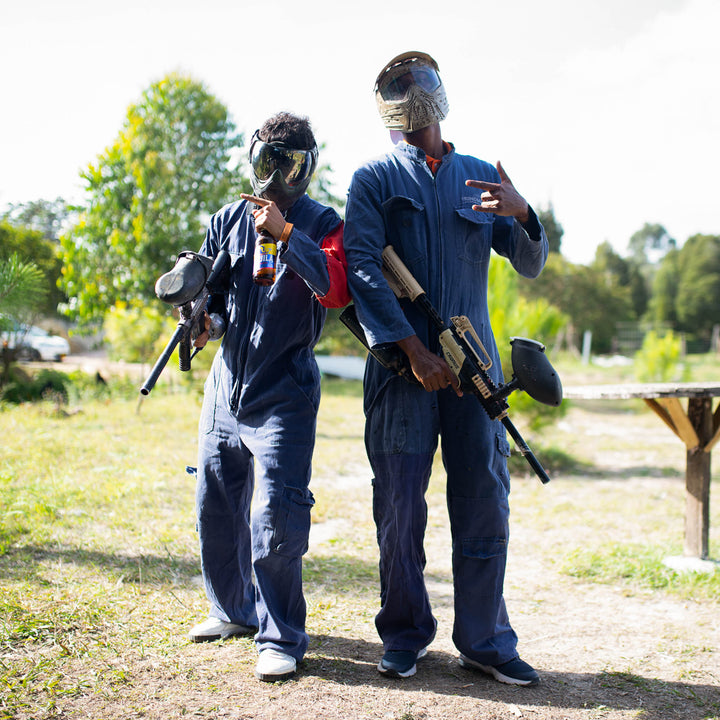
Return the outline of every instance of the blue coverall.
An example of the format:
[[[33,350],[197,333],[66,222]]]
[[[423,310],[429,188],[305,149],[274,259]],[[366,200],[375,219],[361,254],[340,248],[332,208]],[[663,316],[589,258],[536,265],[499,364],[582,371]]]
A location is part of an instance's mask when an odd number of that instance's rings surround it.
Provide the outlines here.
[[[311,508],[314,502],[309,486],[320,390],[320,376],[313,350],[321,334],[327,307],[341,306],[349,302],[342,246],[342,222],[336,212],[303,195],[287,212],[286,221],[295,225],[287,243],[279,243],[276,282],[270,286],[255,285],[251,277],[256,234],[251,206],[244,200],[224,207],[212,217],[201,252],[213,258],[222,247],[232,256],[229,294],[213,298],[210,310],[223,313],[228,325],[205,385],[205,394],[200,423],[196,506],[203,578],[213,618],[259,628],[255,639],[259,651],[271,647],[301,660],[309,642],[305,630],[306,607],[302,590],[302,555],[307,551]]]
[[[517,657],[517,637],[510,624],[502,596],[509,529],[509,478],[506,461],[510,449],[501,422],[491,421],[476,398],[468,393],[459,399],[451,388],[431,393],[391,373],[370,357],[366,366],[364,383],[365,443],[373,474],[373,506],[380,552],[381,606],[375,623],[386,650],[420,650],[433,640],[436,627],[423,577],[425,562],[423,543],[427,517],[426,492],[439,435],[447,477],[447,503],[451,526],[455,617],[452,640],[463,655],[484,664],[497,665]],[[437,334],[421,311],[405,299],[398,302],[381,274],[381,252],[386,244],[392,245],[446,323],[451,316],[467,315],[494,362],[490,374],[499,385],[502,381],[499,358],[490,323],[487,302],[488,269],[491,249],[508,258],[519,273],[530,278],[539,275],[549,251],[546,236],[532,209],[525,227],[514,219],[472,210],[472,204],[480,204],[481,191],[464,185],[467,179],[501,182],[494,166],[472,157],[457,154],[451,145],[434,176],[421,149],[401,141],[387,156],[364,165],[353,176],[347,204],[344,244],[348,265],[348,284],[370,346],[397,341],[415,333],[432,352],[439,352]]]

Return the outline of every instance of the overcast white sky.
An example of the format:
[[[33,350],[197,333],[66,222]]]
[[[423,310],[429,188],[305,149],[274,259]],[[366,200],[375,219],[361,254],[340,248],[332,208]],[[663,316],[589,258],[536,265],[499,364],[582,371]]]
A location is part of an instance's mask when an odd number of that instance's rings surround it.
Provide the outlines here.
[[[191,0],[63,0],[1,0],[0,206],[43,198],[82,198],[79,172],[116,138],[128,109],[151,83],[176,70],[200,80],[228,107],[238,127],[249,134],[268,116],[282,108],[310,116],[319,142],[327,144],[323,160],[332,164],[337,191],[344,195],[355,167],[391,146],[377,114],[371,87],[378,72],[392,56],[410,49],[427,51],[438,61],[451,108],[442,133],[460,151],[494,162],[500,159],[518,189],[536,209],[552,204],[565,233],[561,250],[572,262],[589,263],[598,244],[607,240],[624,255],[629,237],[646,222],[660,223],[681,243],[696,232],[720,234],[720,53],[717,40],[720,17],[719,0],[505,0],[501,3],[455,0],[405,2],[316,0]]]

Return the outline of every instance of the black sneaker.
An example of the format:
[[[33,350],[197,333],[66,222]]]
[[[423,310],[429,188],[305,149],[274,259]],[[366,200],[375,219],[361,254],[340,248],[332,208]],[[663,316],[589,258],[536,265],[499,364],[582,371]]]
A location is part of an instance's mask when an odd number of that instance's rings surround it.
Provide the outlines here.
[[[533,686],[539,684],[539,675],[529,664],[523,661],[518,657],[510,661],[496,666],[484,665],[465,656],[460,653],[459,659],[459,663],[462,667],[470,669],[476,669],[491,675],[497,680],[502,683],[526,686]]]
[[[427,648],[423,648],[419,652],[398,650],[394,651],[387,651],[384,655],[377,667],[379,672],[389,677],[402,678],[406,678],[412,676],[416,673],[416,662],[427,655]]]

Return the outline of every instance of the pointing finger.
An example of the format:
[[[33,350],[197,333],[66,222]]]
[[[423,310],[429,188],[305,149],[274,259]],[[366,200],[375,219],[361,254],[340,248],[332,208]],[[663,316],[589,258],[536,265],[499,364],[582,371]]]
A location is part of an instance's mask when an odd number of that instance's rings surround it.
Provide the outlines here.
[[[494,183],[485,181],[471,180],[466,180],[465,184],[467,186],[484,190],[491,191],[497,190],[501,186],[497,183]]]
[[[264,207],[270,204],[271,201],[258,197],[249,194],[241,193],[240,196],[243,199],[253,203],[261,207]]]

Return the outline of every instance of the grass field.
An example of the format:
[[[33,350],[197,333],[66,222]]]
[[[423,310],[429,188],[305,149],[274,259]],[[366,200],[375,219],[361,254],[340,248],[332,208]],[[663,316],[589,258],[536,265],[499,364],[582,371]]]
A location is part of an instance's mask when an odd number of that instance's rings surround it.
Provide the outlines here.
[[[156,390],[140,404],[135,396],[76,401],[60,407],[50,401],[0,410],[0,720],[82,717],[279,717],[283,714],[221,713],[223,680],[215,665],[221,660],[225,675],[251,677],[254,657],[250,638],[225,643],[212,658],[186,641],[187,628],[206,614],[194,528],[194,480],[184,468],[195,463],[197,423],[201,401],[199,385],[174,385]],[[519,603],[529,617],[540,611],[547,581],[524,573],[550,574],[570,590],[602,583],[632,598],[667,598],[669,603],[694,603],[713,617],[720,611],[720,573],[680,575],[664,566],[663,557],[682,552],[684,448],[640,403],[619,402],[591,408],[576,403],[562,420],[529,438],[538,457],[559,457],[552,486],[544,487],[518,469],[513,494],[514,546],[524,547],[527,563],[508,574],[508,595],[522,595],[522,587],[539,582],[536,604]],[[371,512],[370,472],[364,455],[361,383],[328,379],[324,380],[312,489],[316,498],[311,546],[305,565],[311,667],[315,675],[338,673],[349,678],[358,669],[343,654],[349,641],[371,654],[378,651],[372,625],[377,606],[377,556]],[[300,712],[292,717],[441,718],[442,702],[426,715],[374,687],[374,678],[367,686],[355,681],[352,711],[343,711],[342,698],[326,713]],[[448,593],[447,538],[441,465],[438,460],[428,496],[430,508],[428,581],[440,608]],[[589,368],[569,359],[559,368],[565,384],[627,380],[627,370]],[[682,638],[683,656],[668,673],[698,679],[696,667],[710,651],[699,636],[695,645]],[[620,661],[603,671],[616,697],[643,675],[635,664]],[[637,707],[667,689],[669,705],[684,694],[658,669],[662,683],[653,685]],[[529,717],[663,718],[663,714],[638,715],[630,704],[625,714],[540,714]],[[692,380],[717,377],[714,357],[696,360]],[[720,514],[714,506],[711,519],[711,555],[720,555]],[[698,718],[720,714],[720,696],[698,700]],[[268,708],[292,691],[261,689]],[[205,687],[205,696],[177,697],[178,687]],[[372,709],[379,696],[392,704],[381,711]],[[453,717],[468,717],[461,706]]]

